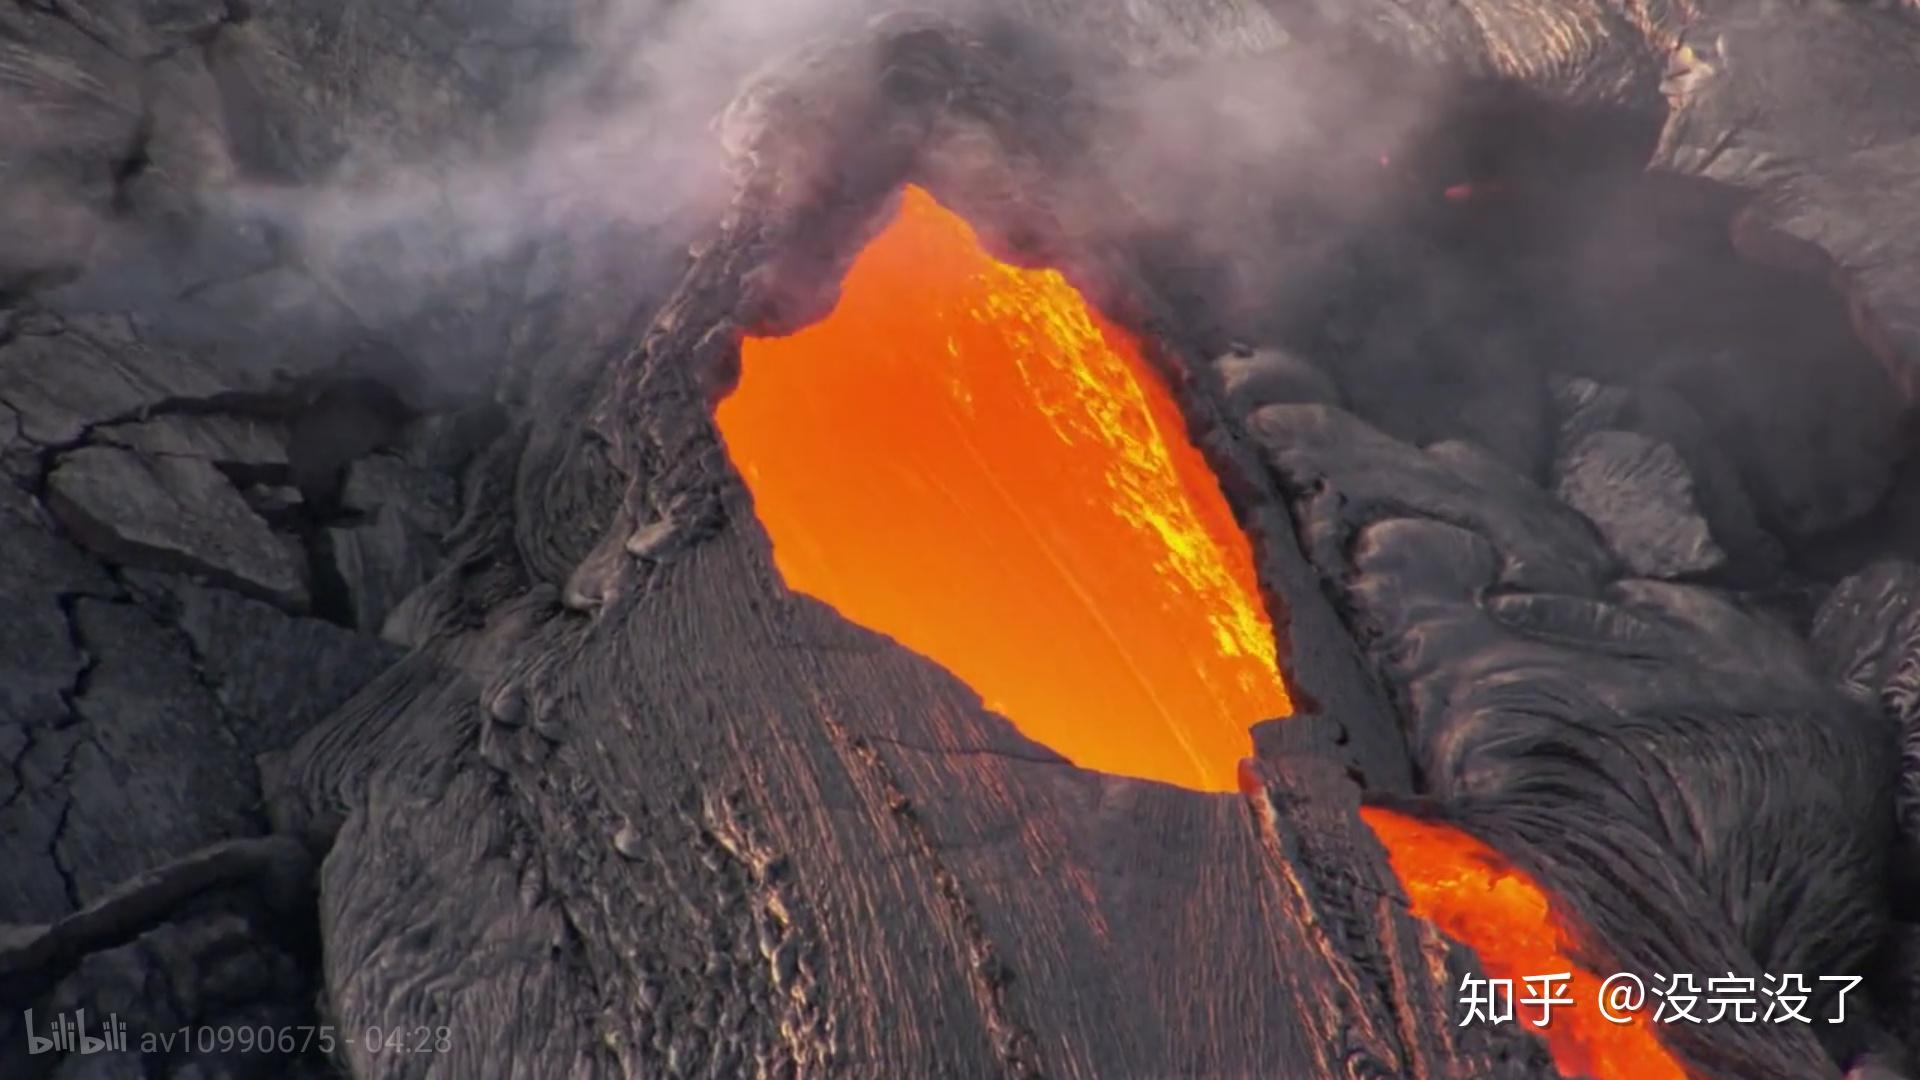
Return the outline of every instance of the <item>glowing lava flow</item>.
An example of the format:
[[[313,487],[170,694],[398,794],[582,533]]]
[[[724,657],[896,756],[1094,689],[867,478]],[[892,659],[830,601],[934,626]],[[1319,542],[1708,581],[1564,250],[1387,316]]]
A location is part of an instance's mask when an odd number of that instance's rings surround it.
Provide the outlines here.
[[[1521,981],[1527,976],[1570,973],[1571,979],[1554,990],[1555,996],[1571,998],[1576,1006],[1554,1008],[1547,1027],[1540,1030],[1561,1073],[1615,1080],[1679,1080],[1687,1074],[1653,1035],[1643,1013],[1620,1025],[1604,1019],[1597,1008],[1603,980],[1570,960],[1571,946],[1545,892],[1527,876],[1508,865],[1499,852],[1459,830],[1372,806],[1360,813],[1387,849],[1392,867],[1409,896],[1413,912],[1476,950],[1489,977],[1513,980],[1516,1021],[1529,1024],[1538,1011],[1518,1003],[1531,992]]]
[[[1016,268],[993,259],[964,221],[914,187],[906,189],[898,216],[854,261],[832,314],[790,337],[746,339],[740,384],[715,412],[729,453],[749,485],[785,582],[945,665],[1024,732],[1084,767],[1211,791],[1232,791],[1252,721],[1291,713],[1245,535],[1235,524],[1209,467],[1187,440],[1177,409],[1129,336],[1097,314],[1057,271]],[[1581,1009],[1561,1009],[1545,1034],[1562,1070],[1633,1079],[1683,1075],[1642,1024],[1613,1026],[1595,1013],[1596,977],[1573,966],[1545,893],[1482,844],[1454,830],[1371,808],[1365,812],[1419,913],[1474,948],[1495,978],[1572,971]]]
[[[1029,735],[1084,767],[1214,791],[1235,790],[1235,767],[1248,748],[1248,724],[1292,711],[1274,659],[1275,637],[1257,590],[1249,543],[1231,516],[1208,465],[1185,438],[1183,420],[1128,336],[1101,317],[1057,271],[1016,268],[993,259],[967,223],[917,188],[907,188],[897,218],[857,257],[830,317],[789,337],[745,340],[740,384],[715,413],[730,454],[747,481],[785,582],[945,665]]]

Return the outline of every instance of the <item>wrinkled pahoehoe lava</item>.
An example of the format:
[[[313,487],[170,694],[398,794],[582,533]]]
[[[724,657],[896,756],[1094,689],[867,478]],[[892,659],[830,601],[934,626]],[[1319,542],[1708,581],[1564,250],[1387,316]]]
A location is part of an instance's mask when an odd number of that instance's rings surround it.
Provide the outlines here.
[[[1572,1069],[1636,1077],[1664,1056],[1698,1077],[1920,1076],[1920,691],[1920,484],[1909,453],[1920,314],[1920,21],[1913,4],[1220,2],[1198,5],[952,0],[911,18],[850,2],[811,18],[524,0],[408,10],[350,4],[8,5],[0,22],[0,989],[0,1075],[62,1076],[60,1055],[29,1055],[23,1014],[116,1013],[134,1043],[188,1025],[331,1026],[356,1038],[286,1056],[174,1047],[142,1056],[144,1075],[915,1075],[1544,1077]],[[1163,714],[1218,727],[1197,782],[1037,730],[961,661],[804,583],[729,424],[775,344],[822,332],[910,185],[972,226],[992,264],[1077,299],[1124,365],[1181,486],[1207,494],[1163,535],[1216,545],[1236,643],[1251,624],[1284,676],[1220,707],[1168,701]],[[1861,976],[1841,1024],[1631,1024],[1647,1057],[1613,1057],[1563,1030],[1458,1023],[1461,978],[1561,959],[1590,973]],[[759,402],[763,418],[858,397],[865,419],[900,422],[906,404],[843,372],[846,390]],[[1545,937],[1487,936],[1475,889],[1547,916]],[[368,1029],[424,1032],[425,1055],[367,1045]],[[1040,479],[1004,502],[1039,512]]]

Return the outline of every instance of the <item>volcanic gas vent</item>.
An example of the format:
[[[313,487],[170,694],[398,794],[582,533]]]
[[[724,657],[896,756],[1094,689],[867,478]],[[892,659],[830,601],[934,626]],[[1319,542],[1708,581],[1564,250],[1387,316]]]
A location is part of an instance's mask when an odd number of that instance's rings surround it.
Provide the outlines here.
[[[740,385],[717,409],[718,424],[773,542],[775,563],[790,586],[944,664],[1029,735],[1084,767],[1215,791],[1233,790],[1235,764],[1249,750],[1248,725],[1292,711],[1275,660],[1275,636],[1257,590],[1249,543],[1235,523],[1207,464],[1187,440],[1177,408],[1126,333],[1099,315],[1058,271],[1016,268],[991,257],[968,224],[919,188],[907,188],[894,221],[858,256],[830,317],[791,336],[745,340]]]

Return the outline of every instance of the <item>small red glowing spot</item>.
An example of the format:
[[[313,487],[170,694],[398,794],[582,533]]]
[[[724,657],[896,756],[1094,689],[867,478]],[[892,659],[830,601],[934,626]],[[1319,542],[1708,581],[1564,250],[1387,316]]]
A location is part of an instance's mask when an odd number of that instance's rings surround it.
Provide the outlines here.
[[[1443,195],[1448,201],[1461,202],[1505,194],[1507,190],[1505,183],[1498,180],[1479,182],[1464,182],[1452,185],[1444,189]]]

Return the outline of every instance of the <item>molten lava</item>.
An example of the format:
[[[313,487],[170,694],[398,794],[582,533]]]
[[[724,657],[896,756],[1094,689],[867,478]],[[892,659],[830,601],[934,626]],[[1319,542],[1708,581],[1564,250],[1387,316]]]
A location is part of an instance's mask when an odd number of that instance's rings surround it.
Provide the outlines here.
[[[1101,317],[1057,271],[1015,268],[993,258],[964,221],[917,188],[906,189],[898,215],[854,261],[830,316],[792,336],[744,340],[741,382],[715,413],[730,455],[747,481],[785,582],[945,665],[1024,732],[1084,767],[1211,791],[1232,791],[1252,721],[1291,713],[1245,535],[1235,524],[1208,465],[1186,439],[1178,410],[1127,334]],[[1495,978],[1574,971],[1571,993],[1582,1007],[1559,1009],[1544,1034],[1562,1070],[1633,1079],[1682,1076],[1643,1023],[1612,1025],[1595,1012],[1598,979],[1574,965],[1545,893],[1486,846],[1452,829],[1372,808],[1364,812],[1421,915],[1475,949]]]
[[[716,410],[719,427],[773,542],[775,563],[788,585],[944,664],[1029,735],[1084,767],[1214,791],[1234,790],[1236,764],[1248,751],[1248,724],[1292,711],[1275,662],[1275,636],[1258,593],[1248,539],[1235,523],[1209,467],[1185,437],[1183,420],[1130,337],[1095,311],[1058,271],[1017,268],[993,259],[964,220],[910,186],[894,221],[856,258],[830,317],[791,336],[745,340],[740,385]]]
[[[1571,998],[1575,1005],[1554,1007],[1541,1033],[1561,1073],[1615,1080],[1679,1080],[1687,1074],[1653,1035],[1646,1015],[1636,1015],[1622,1025],[1611,1022],[1600,1013],[1598,1005],[1603,979],[1570,959],[1572,948],[1545,892],[1526,875],[1509,865],[1499,853],[1463,831],[1369,806],[1360,813],[1388,851],[1391,865],[1409,896],[1413,912],[1474,949],[1489,977],[1513,980],[1514,1021],[1531,1026],[1539,1011],[1520,1003],[1525,996],[1541,993],[1521,982],[1528,976],[1571,973],[1571,980],[1554,988],[1553,996]]]

